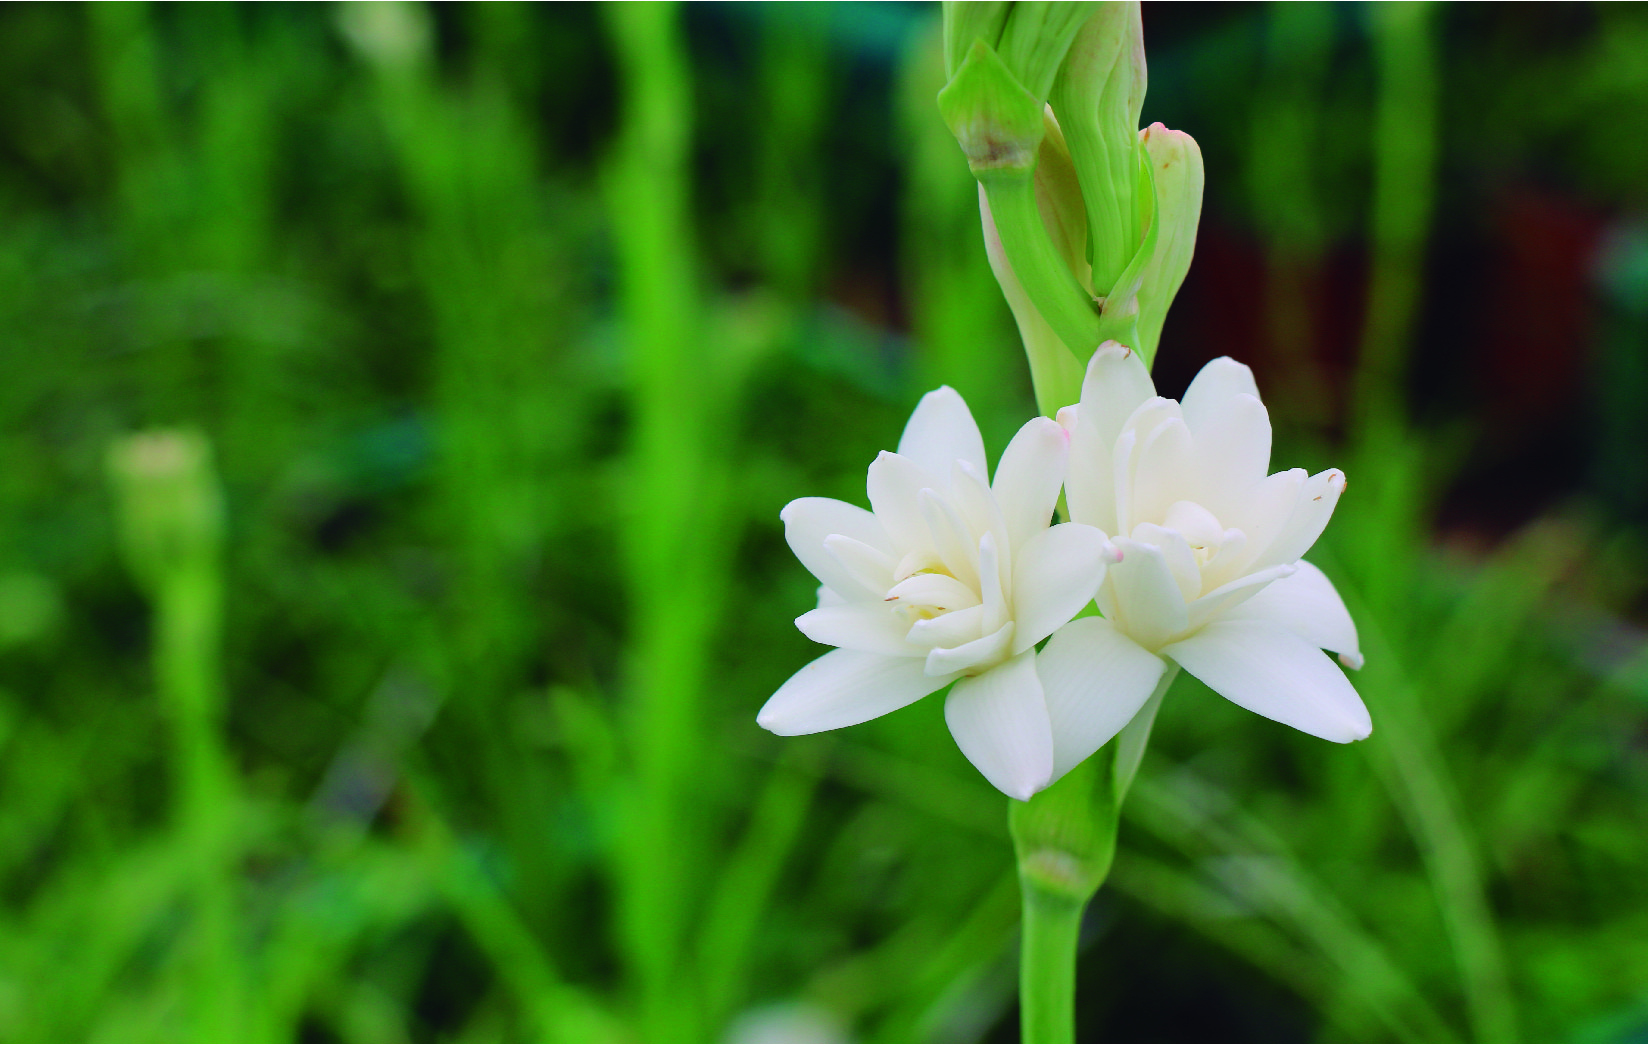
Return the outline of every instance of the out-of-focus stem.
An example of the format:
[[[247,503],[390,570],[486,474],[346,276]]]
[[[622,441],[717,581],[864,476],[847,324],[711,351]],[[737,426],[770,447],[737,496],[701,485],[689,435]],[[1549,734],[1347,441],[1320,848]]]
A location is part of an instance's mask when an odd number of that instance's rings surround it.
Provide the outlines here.
[[[160,432],[130,437],[112,447],[109,458],[110,477],[119,496],[122,535],[129,566],[153,602],[155,627],[153,661],[158,698],[171,732],[174,820],[188,859],[194,918],[188,963],[196,1003],[189,1026],[191,1038],[205,1042],[245,1039],[246,1025],[235,896],[236,886],[233,828],[237,797],[224,740],[219,645],[222,610],[221,505],[207,443],[200,436],[181,432]]]
[[[221,613],[221,578],[215,562],[177,570],[163,578],[155,598],[156,638],[154,653],[156,680],[172,728],[176,821],[191,855],[198,926],[196,964],[198,1010],[194,1038],[208,1042],[236,1039],[243,1031],[232,852],[229,834],[236,799],[228,756],[222,745],[218,648]]]
[[[1362,429],[1396,420],[1421,293],[1425,248],[1434,199],[1436,136],[1436,69],[1429,8],[1425,3],[1401,1],[1370,7],[1379,80],[1374,145],[1375,162],[1371,227],[1372,255],[1367,311],[1354,404],[1356,422]]]
[[[690,78],[674,4],[611,4],[603,8],[619,59],[623,130],[605,185],[617,254],[634,415],[625,544],[633,618],[628,681],[634,779],[617,863],[621,940],[629,958],[644,1041],[654,1044],[701,1038],[697,998],[681,986],[681,958],[687,905],[699,873],[689,791],[691,758],[701,745],[698,735],[706,647],[715,612],[717,556],[703,537],[714,500],[705,446],[714,359],[700,341],[689,212]]]

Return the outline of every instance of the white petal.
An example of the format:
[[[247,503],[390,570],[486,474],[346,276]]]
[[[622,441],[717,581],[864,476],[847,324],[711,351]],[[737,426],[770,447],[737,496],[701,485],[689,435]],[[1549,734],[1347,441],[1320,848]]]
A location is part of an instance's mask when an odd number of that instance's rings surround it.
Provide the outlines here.
[[[1113,463],[1114,446],[1126,420],[1143,403],[1155,395],[1154,387],[1139,355],[1116,343],[1108,342],[1097,350],[1088,365],[1082,389],[1082,403],[1077,412],[1071,438],[1066,494],[1072,520],[1095,526],[1110,535],[1118,532]]]
[[[1183,632],[1189,624],[1186,603],[1171,573],[1161,550],[1122,537],[1113,541],[1122,554],[1122,561],[1109,567],[1106,588],[1114,594],[1114,613],[1106,608],[1106,615],[1127,635],[1148,649],[1155,650]]]
[[[798,629],[810,639],[821,644],[890,656],[924,656],[925,650],[907,642],[905,636],[909,630],[909,622],[883,602],[858,602],[837,606],[820,607],[798,617],[795,622]]]
[[[883,451],[868,469],[867,482],[868,498],[876,518],[884,527],[898,558],[912,551],[931,548],[932,540],[920,509],[919,494],[923,488],[941,489],[940,480],[908,458]]]
[[[1255,396],[1237,395],[1226,399],[1203,420],[1201,428],[1193,428],[1196,458],[1200,468],[1200,497],[1221,518],[1231,514],[1247,491],[1266,478],[1271,450],[1272,432],[1266,409]]]
[[[1014,569],[1011,602],[1015,622],[1014,655],[1025,651],[1068,622],[1092,600],[1103,579],[1111,548],[1102,531],[1077,523],[1065,523],[1043,530],[1019,550]]]
[[[1169,418],[1145,438],[1135,465],[1131,511],[1134,522],[1159,523],[1165,519],[1172,504],[1177,501],[1197,498],[1200,473],[1195,454],[1196,448],[1187,425],[1177,418]]]
[[[1268,547],[1258,553],[1253,563],[1254,567],[1296,562],[1313,545],[1326,526],[1345,486],[1344,475],[1334,468],[1311,477],[1304,484],[1294,512]]]
[[[1318,649],[1280,625],[1249,620],[1218,620],[1189,638],[1160,650],[1229,701],[1305,732],[1338,743],[1366,738],[1372,730],[1367,709],[1340,669]]]
[[[1169,506],[1162,527],[1177,531],[1185,540],[1190,547],[1197,548],[1219,547],[1225,532],[1216,517],[1201,505],[1190,501],[1178,501]]]
[[[1202,586],[1202,575],[1194,553],[1183,535],[1177,531],[1146,523],[1136,525],[1130,536],[1134,541],[1153,546],[1162,551],[1170,572],[1184,600],[1188,603],[1200,595]]]
[[[1056,505],[1059,491],[1064,482],[1068,455],[1068,436],[1058,424],[1045,418],[1034,418],[1021,427],[1002,455],[992,485],[992,490],[1005,521],[1008,539],[1015,549],[1047,528]]]
[[[1108,620],[1098,617],[1085,617],[1071,622],[1057,631],[1037,657],[1037,665],[1053,730],[1054,752],[1054,779],[1061,777],[1122,730],[1146,702],[1167,666],[1163,660],[1123,635]]]
[[[987,467],[983,442],[977,425],[962,397],[950,387],[945,386],[924,395],[903,431],[897,452],[940,479],[949,477],[954,460],[966,460],[982,473]]]
[[[1206,424],[1210,424],[1219,411],[1225,408],[1232,397],[1246,394],[1258,400],[1259,393],[1250,368],[1227,357],[1221,357],[1211,361],[1204,366],[1188,387],[1182,401],[1185,419],[1198,434]]]
[[[1238,529],[1226,529],[1222,535],[1218,552],[1202,566],[1203,588],[1216,589],[1239,575],[1243,564],[1251,557],[1245,533]]]
[[[983,637],[984,606],[975,605],[970,607],[946,613],[930,619],[919,620],[911,627],[907,637],[909,641],[926,649],[944,648],[953,649]]]
[[[1332,583],[1318,568],[1301,559],[1295,574],[1270,584],[1244,603],[1226,612],[1226,618],[1267,621],[1285,626],[1314,646],[1337,653],[1346,665],[1356,670],[1363,663],[1354,622]]]
[[[979,584],[976,540],[952,505],[936,490],[923,490],[919,497],[921,508],[933,541],[934,549],[949,572],[963,583],[976,588]]]
[[[948,684],[954,676],[932,676],[925,674],[921,659],[883,656],[840,648],[814,660],[786,681],[758,713],[757,724],[779,735],[803,735],[855,725],[897,710]]]
[[[947,611],[971,607],[980,603],[979,595],[974,591],[954,578],[936,573],[917,573],[888,590],[885,601],[892,605],[904,604],[917,607],[929,607]]]
[[[993,535],[999,579],[1004,589],[1010,582],[1011,553],[1012,549],[1005,519],[995,495],[984,478],[984,474],[959,461],[952,472],[952,501],[958,514],[970,528],[971,532],[981,537],[986,534]],[[981,562],[980,581],[982,587],[984,568]]]
[[[1136,502],[1136,488],[1142,445],[1163,425],[1172,420],[1182,421],[1179,405],[1171,400],[1159,397],[1145,401],[1128,419],[1113,449],[1114,500],[1117,517],[1117,533],[1127,534],[1138,521],[1160,521],[1160,517],[1149,517],[1139,512]]]
[[[1270,584],[1293,575],[1296,570],[1295,565],[1277,565],[1239,578],[1212,590],[1189,604],[1189,626],[1194,630],[1217,618],[1224,617],[1250,599],[1259,594]]]
[[[1245,492],[1229,517],[1220,517],[1222,524],[1241,530],[1247,537],[1246,552],[1243,556],[1230,560],[1225,566],[1231,576],[1247,571],[1258,555],[1273,544],[1292,518],[1309,475],[1301,468],[1273,474]]]
[[[888,554],[893,549],[888,535],[876,517],[868,511],[844,502],[827,498],[810,497],[793,500],[779,513],[785,527],[786,540],[799,561],[826,586],[849,600],[880,596],[884,592],[865,588],[825,549],[825,538],[833,534],[841,534]]]
[[[992,533],[986,533],[980,538],[979,547],[981,580],[980,591],[981,600],[984,607],[984,626],[987,631],[993,631],[1011,618],[1006,589],[1001,582],[1002,571],[998,566],[998,556],[1002,552]]]
[[[1143,403],[1157,396],[1153,382],[1140,356],[1123,345],[1112,341],[1100,346],[1089,361],[1083,381],[1079,419],[1090,426],[1090,432],[1106,450],[1113,443],[1127,421]]]
[[[998,663],[1005,658],[1010,648],[1014,625],[1010,620],[995,631],[975,640],[950,648],[935,648],[928,653],[925,662],[925,670],[932,676],[949,676],[959,671],[978,671]]]
[[[825,585],[820,585],[817,590],[817,607],[835,606],[847,604],[845,599],[840,595]]]
[[[840,533],[834,533],[824,539],[825,550],[841,565],[862,589],[873,592],[879,590],[884,591],[893,584],[893,573],[896,563],[890,555],[861,541]]]
[[[1048,784],[1053,767],[1053,736],[1033,653],[1024,653],[977,677],[960,679],[945,701],[945,718],[961,751],[995,787],[1011,797],[1025,801]]]

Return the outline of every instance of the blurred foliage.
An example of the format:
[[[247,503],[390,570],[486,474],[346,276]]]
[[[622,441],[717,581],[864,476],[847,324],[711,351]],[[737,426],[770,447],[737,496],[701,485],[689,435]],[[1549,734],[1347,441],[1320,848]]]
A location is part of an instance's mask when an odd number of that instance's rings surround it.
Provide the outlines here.
[[[752,721],[765,696],[817,651],[789,623],[814,597],[775,520],[792,496],[861,497],[863,469],[926,387],[949,382],[969,398],[994,449],[1033,409],[1023,359],[979,242],[975,188],[937,115],[937,10],[917,5],[416,5],[13,5],[0,14],[0,820],[0,1041],[856,1041],[1010,1041],[1017,894],[1002,802],[953,749],[936,699],[842,734],[777,741]],[[1648,411],[1648,190],[1639,129],[1648,125],[1648,19],[1637,5],[1357,6],[1146,5],[1152,88],[1144,116],[1194,133],[1207,154],[1209,196],[1197,261],[1165,332],[1156,375],[1168,395],[1218,353],[1253,363],[1279,429],[1278,464],[1343,465],[1354,486],[1315,559],[1339,582],[1362,628],[1373,739],[1336,749],[1235,709],[1185,678],[1165,704],[1131,802],[1113,878],[1088,915],[1079,1015],[1092,1040],[1623,1042],[1648,1039],[1648,554]],[[222,533],[186,556],[143,551],[169,496],[222,505]],[[170,455],[191,461],[185,480],[151,474]]]

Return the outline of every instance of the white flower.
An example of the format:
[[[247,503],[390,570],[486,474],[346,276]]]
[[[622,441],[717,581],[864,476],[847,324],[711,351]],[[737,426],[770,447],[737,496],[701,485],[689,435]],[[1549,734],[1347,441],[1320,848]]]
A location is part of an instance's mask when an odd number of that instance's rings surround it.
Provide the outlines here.
[[[1060,411],[1060,421],[1072,434],[1066,493],[1071,518],[1110,533],[1123,558],[1107,572],[1096,599],[1103,616],[1079,619],[1053,637],[1041,654],[1039,666],[1058,747],[1054,779],[1099,748],[1144,705],[1169,660],[1242,707],[1325,739],[1344,743],[1369,736],[1372,722],[1359,696],[1322,649],[1337,652],[1348,667],[1362,664],[1354,625],[1338,593],[1320,570],[1300,559],[1322,532],[1346,483],[1337,469],[1309,476],[1301,469],[1267,475],[1272,431],[1249,368],[1224,357],[1208,363],[1188,388],[1183,403],[1156,396],[1152,380],[1136,353],[1107,341],[1088,364],[1080,405]]]
[[[800,735],[853,725],[898,709],[955,681],[945,705],[946,722],[963,753],[1000,791],[1022,800],[1048,784],[1054,769],[1054,732],[1036,669],[1035,647],[1091,601],[1114,551],[1098,529],[1074,523],[1049,526],[1064,476],[1069,436],[1056,422],[1040,417],[1022,426],[1004,453],[990,485],[979,430],[961,397],[947,386],[924,396],[905,429],[896,454],[883,452],[868,470],[868,496],[873,512],[823,497],[794,500],[781,512],[791,550],[821,582],[818,608],[797,619],[797,626],[816,642],[839,647],[795,673],[758,713],[758,724],[780,735]]]

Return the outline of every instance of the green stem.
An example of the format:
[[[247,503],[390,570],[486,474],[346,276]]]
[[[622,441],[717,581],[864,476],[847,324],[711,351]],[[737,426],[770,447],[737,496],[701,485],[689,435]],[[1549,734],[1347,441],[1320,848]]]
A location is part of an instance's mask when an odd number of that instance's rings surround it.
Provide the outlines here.
[[[1086,760],[1026,802],[1010,802],[1009,821],[1017,857],[1023,910],[1020,978],[1021,1034],[1022,1044],[1074,1044],[1074,990],[1078,936],[1084,906],[1107,879],[1114,857],[1121,804],[1144,751],[1157,708],[1179,671],[1168,666],[1133,722]]]
[[[235,796],[228,755],[221,741],[221,703],[217,673],[217,651],[221,596],[215,564],[177,568],[162,579],[156,598],[157,628],[155,667],[160,694],[172,725],[175,765],[175,800],[177,825],[190,852],[197,921],[194,958],[199,989],[194,1038],[203,1041],[234,1039],[242,1030],[233,858],[229,827]]]
[[[1022,944],[1020,964],[1021,1044],[1074,1044],[1075,975],[1078,939],[1085,901],[1063,893],[1043,889],[1024,879],[1022,887]]]

